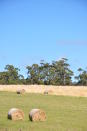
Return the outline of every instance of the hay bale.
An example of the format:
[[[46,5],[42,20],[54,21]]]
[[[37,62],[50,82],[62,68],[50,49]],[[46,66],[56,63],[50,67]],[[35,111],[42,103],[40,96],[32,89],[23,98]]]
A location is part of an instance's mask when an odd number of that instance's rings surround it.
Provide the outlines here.
[[[13,108],[9,110],[8,115],[8,119],[15,120],[23,120],[24,118],[24,114],[22,110],[15,108]]]
[[[48,93],[48,91],[44,91],[44,94],[47,95]]]
[[[19,89],[21,90],[17,90],[17,94],[24,94],[25,93],[25,89]]]
[[[32,121],[45,121],[46,119],[46,115],[44,111],[40,109],[32,109],[29,114],[29,119]]]
[[[45,95],[49,94],[53,94],[53,90],[45,90],[44,93]]]

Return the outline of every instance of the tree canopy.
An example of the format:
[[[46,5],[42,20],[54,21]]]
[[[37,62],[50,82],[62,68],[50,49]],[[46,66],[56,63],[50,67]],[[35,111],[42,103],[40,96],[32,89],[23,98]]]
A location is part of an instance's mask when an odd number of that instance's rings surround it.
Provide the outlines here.
[[[57,61],[53,61],[50,63],[46,62],[43,60],[41,60],[40,64],[35,64],[35,63],[30,66],[29,64],[26,68],[27,70],[27,78],[24,78],[24,76],[20,74],[20,69],[15,67],[12,65],[6,65],[3,72],[0,72],[0,84],[36,84],[41,85],[39,84],[46,85],[87,85],[87,70],[82,69],[81,66],[79,69],[78,67],[78,72],[79,72],[78,76],[74,76],[74,74],[72,70],[71,71],[70,66],[68,62],[68,59],[64,58],[61,59]],[[72,77],[75,77],[76,81],[72,81]]]

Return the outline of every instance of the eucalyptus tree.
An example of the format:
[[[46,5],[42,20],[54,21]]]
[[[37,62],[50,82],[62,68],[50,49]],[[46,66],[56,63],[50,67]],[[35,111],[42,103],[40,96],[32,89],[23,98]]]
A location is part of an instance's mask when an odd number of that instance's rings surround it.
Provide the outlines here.
[[[5,71],[1,72],[0,73],[0,84],[21,84],[23,79],[23,75],[20,75],[19,73],[20,69],[16,68],[12,65],[6,65],[5,67]]]
[[[77,81],[77,85],[86,85],[87,87],[87,70],[84,70],[81,68],[78,69],[79,75],[77,76],[75,76],[75,78]]]

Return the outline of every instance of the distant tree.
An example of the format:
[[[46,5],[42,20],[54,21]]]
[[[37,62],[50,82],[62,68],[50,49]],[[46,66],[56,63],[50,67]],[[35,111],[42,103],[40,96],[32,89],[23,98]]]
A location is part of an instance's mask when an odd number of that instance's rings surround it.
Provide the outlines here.
[[[87,71],[82,69],[83,68],[79,68],[78,70],[79,74],[78,76],[75,76],[75,78],[77,81],[77,85],[83,85],[87,86]]]
[[[18,84],[26,84],[26,80],[23,75],[19,75],[19,79],[18,82],[19,80]]]
[[[30,66],[28,66],[26,67],[27,71],[27,75],[28,75],[26,79],[25,79],[23,75],[19,74],[20,69],[18,68],[16,68],[12,65],[6,65],[5,67],[5,71],[1,72],[0,73],[0,84],[36,84],[53,85],[72,85],[72,79],[73,73],[71,69],[70,70],[70,65],[68,63],[68,59],[64,58],[61,59],[57,61],[53,61],[52,63],[45,62],[44,60],[41,60],[40,64],[34,64]],[[82,85],[87,83],[86,79],[87,75],[87,72],[82,70],[80,67],[78,70],[81,73],[79,74],[81,75],[77,76],[78,82],[78,84],[82,84]]]
[[[26,67],[28,71],[27,74],[28,74],[27,83],[34,84],[39,84],[39,65],[37,64],[33,64],[32,66],[28,66]]]
[[[0,84],[9,84],[9,76],[7,72],[0,72]]]
[[[52,64],[52,65],[55,69],[55,77],[54,81],[55,79],[55,84],[58,85],[71,85],[72,83],[72,79],[71,79],[73,75],[73,73],[69,68],[70,65],[66,62],[69,61],[65,58],[62,58],[62,59],[58,61],[54,61]]]
[[[50,77],[49,79],[50,75],[50,71],[51,65],[49,63],[42,61],[44,62],[40,63],[41,64],[39,68],[40,70],[40,81],[44,83],[42,84],[50,85]]]
[[[31,84],[38,84],[53,85],[70,85],[72,84],[72,80],[71,79],[73,75],[73,73],[69,68],[69,64],[67,63],[67,59],[63,58],[61,60],[57,61],[53,61],[52,64],[47,63],[47,62],[42,61],[41,60],[40,65],[36,64],[34,64],[31,66],[27,66],[28,73],[27,82]]]
[[[8,75],[8,83],[11,84],[17,84],[19,80],[19,79],[18,71],[21,71],[17,68],[16,68],[12,65],[6,65],[5,69]]]
[[[21,70],[17,68],[16,68],[12,65],[6,65],[5,67],[5,71],[4,72],[0,72],[0,84],[22,84],[24,79],[23,75],[19,75],[19,73],[17,73]]]

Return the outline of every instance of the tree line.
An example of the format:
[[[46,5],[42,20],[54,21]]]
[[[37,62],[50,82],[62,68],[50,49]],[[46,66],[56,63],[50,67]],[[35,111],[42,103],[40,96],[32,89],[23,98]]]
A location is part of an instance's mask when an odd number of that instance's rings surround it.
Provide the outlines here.
[[[48,63],[43,60],[39,63],[41,64],[33,64],[30,66],[28,66],[26,67],[27,71],[27,78],[23,78],[25,77],[19,73],[20,71],[20,69],[15,67],[12,65],[6,65],[3,72],[0,72],[0,84],[30,84],[47,85],[65,85],[63,86],[68,85],[87,85],[87,70],[81,69],[83,68],[78,68],[78,76],[74,76],[74,72],[70,69],[70,66],[68,62],[68,59],[64,58],[61,58],[63,59],[57,61],[53,61],[50,63]],[[76,78],[75,79],[75,81],[72,81],[72,77]]]

